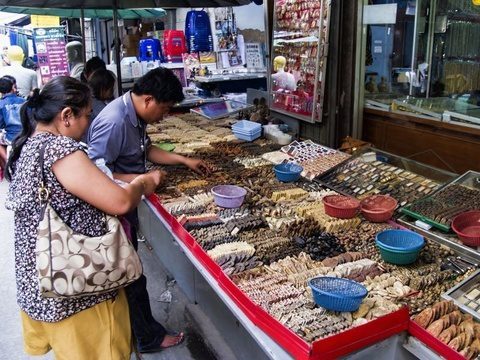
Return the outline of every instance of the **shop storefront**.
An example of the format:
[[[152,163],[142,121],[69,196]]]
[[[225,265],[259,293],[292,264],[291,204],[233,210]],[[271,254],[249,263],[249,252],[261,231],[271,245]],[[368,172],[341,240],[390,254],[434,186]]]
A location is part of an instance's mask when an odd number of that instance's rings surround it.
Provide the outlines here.
[[[479,170],[480,163],[474,154],[478,153],[480,122],[479,81],[480,71],[478,33],[480,6],[474,1],[417,0],[413,1],[366,1],[360,11],[363,21],[361,41],[358,46],[360,66],[359,85],[362,100],[359,101],[358,118],[363,120],[362,126],[364,139],[385,150],[458,173],[470,170]]]

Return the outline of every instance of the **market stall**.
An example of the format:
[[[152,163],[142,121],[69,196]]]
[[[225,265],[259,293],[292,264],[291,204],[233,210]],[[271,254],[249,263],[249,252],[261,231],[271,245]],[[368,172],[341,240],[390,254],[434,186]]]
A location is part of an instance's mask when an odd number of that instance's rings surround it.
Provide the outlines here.
[[[401,348],[403,358],[408,358],[400,333],[411,330],[419,341],[409,341],[411,351],[434,349],[442,354],[447,354],[452,340],[465,332],[466,323],[472,320],[453,303],[442,302],[442,295],[468,278],[474,271],[479,258],[477,253],[461,244],[458,238],[448,248],[429,236],[414,265],[404,266],[392,264],[375,245],[376,235],[386,231],[395,231],[403,226],[395,222],[371,223],[365,216],[357,215],[349,219],[339,219],[326,214],[321,199],[338,194],[347,194],[362,199],[372,194],[390,194],[398,200],[399,208],[414,206],[418,200],[436,193],[455,178],[454,174],[429,167],[379,151],[369,151],[351,157],[312,142],[294,142],[284,148],[264,140],[238,142],[230,130],[232,119],[212,122],[192,114],[167,119],[150,130],[152,141],[180,152],[202,157],[211,163],[215,170],[210,178],[198,178],[183,168],[165,169],[171,174],[168,186],[149,199],[141,211],[141,228],[161,260],[172,273],[192,301],[196,301],[226,336],[234,351],[248,356],[280,358],[332,358],[359,352],[376,351],[368,347],[379,343]],[[314,306],[307,280],[324,275],[355,280],[367,287],[369,293],[355,312],[333,312]],[[218,184],[237,184],[248,191],[245,201],[240,208],[226,209],[216,206],[213,194]],[[302,178],[292,183],[278,182],[271,164],[285,161],[303,165]],[[465,356],[472,357],[478,350],[474,335],[453,347]],[[438,319],[446,319],[451,312],[452,321],[438,325],[432,336],[431,324]],[[448,339],[439,334],[453,325],[458,326]],[[425,321],[423,313],[434,311]],[[443,345],[437,337],[450,345]]]

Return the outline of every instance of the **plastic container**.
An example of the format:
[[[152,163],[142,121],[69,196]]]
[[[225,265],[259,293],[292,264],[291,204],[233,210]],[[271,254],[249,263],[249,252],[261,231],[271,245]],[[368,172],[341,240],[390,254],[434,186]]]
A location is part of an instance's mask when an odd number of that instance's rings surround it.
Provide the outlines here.
[[[387,262],[399,265],[406,265],[415,262],[425,243],[424,238],[420,235],[412,231],[404,230],[384,230],[376,235],[376,239],[375,241],[383,260]]]
[[[296,164],[290,163],[283,163],[274,166],[274,171],[276,176],[279,181],[284,182],[291,182],[295,181],[299,179],[302,171],[303,171],[303,167],[300,166]]]
[[[311,288],[314,300],[317,305],[331,311],[350,312],[356,311],[359,307],[363,299],[368,293],[367,289],[362,284],[348,279],[332,277],[318,277],[310,280],[309,285]]]
[[[464,244],[468,246],[473,246],[477,247],[480,246],[480,210],[475,210],[462,213],[456,216],[452,222],[452,228],[457,235]]]
[[[228,208],[237,208],[241,206],[243,202],[247,192],[244,188],[238,186],[232,185],[220,185],[213,187],[211,191],[214,196],[215,204],[221,207]]]
[[[326,195],[322,200],[324,205],[325,213],[330,216],[343,219],[349,219],[355,217],[357,214],[360,206],[360,202],[354,198],[341,195]]]
[[[232,125],[232,130],[234,131],[241,132],[245,132],[249,133],[261,131],[262,126],[258,123],[247,120],[242,120]]]
[[[360,209],[365,219],[371,222],[386,222],[392,217],[395,210],[398,204],[397,200],[387,195],[373,195],[368,197],[361,201]]]
[[[233,132],[233,133],[237,139],[248,141],[253,141],[261,136],[261,130],[259,131],[251,134],[247,134],[234,131]]]

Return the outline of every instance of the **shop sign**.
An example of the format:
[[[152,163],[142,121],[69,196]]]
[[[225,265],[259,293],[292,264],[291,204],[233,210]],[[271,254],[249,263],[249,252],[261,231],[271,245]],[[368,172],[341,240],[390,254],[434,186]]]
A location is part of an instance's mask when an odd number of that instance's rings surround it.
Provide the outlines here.
[[[31,26],[35,28],[38,27],[58,27],[60,24],[60,17],[56,16],[42,15],[31,15]]]
[[[65,31],[64,27],[42,27],[33,29],[33,34],[42,82],[44,84],[54,77],[59,76],[69,76],[67,57],[65,47]]]

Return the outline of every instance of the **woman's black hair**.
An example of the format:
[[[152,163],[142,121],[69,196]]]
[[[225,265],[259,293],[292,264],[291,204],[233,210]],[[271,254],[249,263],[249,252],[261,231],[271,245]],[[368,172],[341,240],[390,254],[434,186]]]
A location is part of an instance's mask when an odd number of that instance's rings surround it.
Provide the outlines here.
[[[86,82],[88,82],[88,78],[97,70],[106,69],[106,64],[100,57],[96,56],[88,60],[85,64],[84,69],[81,74],[81,81]]]
[[[88,85],[90,86],[93,95],[96,99],[104,101],[109,99],[104,98],[106,92],[111,90],[113,95],[113,90],[115,83],[115,78],[111,71],[105,69],[101,69],[95,71],[90,77],[88,81]]]
[[[42,90],[34,89],[32,94],[22,106],[20,110],[20,114],[22,125],[22,131],[12,144],[12,151],[9,157],[6,168],[6,177],[10,182],[15,170],[15,163],[18,159],[21,153],[22,148],[28,139],[34,132],[37,124],[50,124],[59,113],[67,107],[71,108],[74,115],[78,115],[82,110],[88,106],[91,100],[91,95],[90,90],[87,85],[73,78],[65,76],[58,76],[49,81]]]

